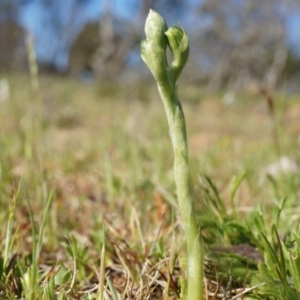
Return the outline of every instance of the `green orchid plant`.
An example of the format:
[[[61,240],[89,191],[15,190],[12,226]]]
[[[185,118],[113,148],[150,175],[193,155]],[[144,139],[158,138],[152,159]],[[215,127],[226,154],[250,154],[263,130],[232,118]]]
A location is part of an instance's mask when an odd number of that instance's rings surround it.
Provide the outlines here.
[[[183,29],[175,26],[168,28],[166,22],[157,12],[150,10],[145,26],[146,39],[141,42],[141,54],[142,58],[152,73],[156,81],[161,98],[165,109],[169,127],[170,136],[174,152],[174,174],[176,185],[180,212],[184,227],[187,246],[187,294],[186,296],[188,300],[199,300],[203,298],[203,258],[204,254],[203,245],[199,229],[197,225],[193,204],[194,196],[193,183],[189,166],[186,128],[184,115],[177,90],[177,81],[187,61],[189,54],[189,44],[188,37]],[[171,51],[172,57],[172,61],[169,66],[166,53],[168,46]]]

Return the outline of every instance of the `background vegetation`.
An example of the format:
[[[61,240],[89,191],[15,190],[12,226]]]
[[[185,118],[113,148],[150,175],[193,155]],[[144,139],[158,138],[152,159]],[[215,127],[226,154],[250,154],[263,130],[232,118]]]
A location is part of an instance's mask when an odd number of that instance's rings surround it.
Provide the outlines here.
[[[0,1],[0,225],[0,299],[178,299],[185,290],[185,243],[179,218],[173,174],[173,152],[168,136],[167,122],[154,82],[148,80],[145,68],[129,59],[139,57],[137,53],[149,7],[157,8],[172,26],[185,10],[188,16],[188,7],[181,1],[143,1],[132,21],[116,19],[108,2],[102,19],[84,28],[70,50],[70,65],[64,73],[59,73],[53,64],[36,63],[32,36],[16,25],[15,16],[18,1]],[[287,42],[286,20],[289,14],[300,9],[297,1],[243,1],[213,1],[205,1],[193,11],[193,20],[207,19],[209,23],[186,28],[191,40],[191,56],[186,69],[183,73],[179,91],[186,117],[191,164],[195,185],[197,204],[197,221],[201,226],[206,247],[204,288],[206,299],[300,299],[299,226],[299,179],[300,109],[299,96],[292,87],[298,87],[298,55]],[[54,9],[52,22],[59,32],[68,32],[68,27],[63,27]]]
[[[253,90],[263,84],[270,89],[283,87],[291,91],[296,91],[298,74],[296,70],[299,63],[299,40],[298,33],[300,9],[299,1],[295,0],[282,1],[278,0],[261,1],[257,0],[238,1],[234,0],[186,1],[170,0],[166,1],[148,0],[141,1],[129,0],[123,1],[123,10],[131,13],[129,18],[117,14],[115,1],[103,1],[91,0],[87,2],[73,0],[69,0],[63,4],[56,0],[22,1],[15,1],[0,0],[0,70],[26,70],[26,50],[25,35],[32,34],[36,43],[37,58],[40,64],[40,70],[47,72],[59,71],[69,75],[80,76],[85,79],[92,76],[98,80],[117,79],[122,81],[129,76],[133,82],[148,72],[140,60],[139,45],[144,36],[144,22],[151,7],[164,16],[168,24],[181,24],[186,29],[191,41],[191,53],[185,77],[191,82],[216,90],[221,88]],[[94,2],[94,10],[101,11],[97,7],[102,7],[101,14],[90,22],[82,20],[86,7]],[[20,21],[27,7],[35,8],[35,14],[31,12],[32,20],[28,26]]]
[[[1,197],[0,208],[2,262],[1,277],[1,295],[9,299],[17,295],[33,299],[57,297],[91,299],[105,291],[106,299],[119,292],[121,299],[161,299],[167,289],[172,299],[182,290],[182,267],[184,263],[184,242],[181,235],[181,222],[177,218],[177,206],[172,167],[173,158],[163,109],[154,85],[115,86],[94,84],[80,86],[76,80],[41,77],[39,93],[32,92],[28,76],[8,76],[11,95],[1,102],[0,118],[1,172]],[[299,177],[299,104],[297,99],[278,94],[274,98],[274,114],[270,115],[265,96],[241,94],[230,104],[222,94],[208,94],[191,85],[183,87],[180,91],[186,115],[192,166],[199,204],[198,220],[202,225],[207,249],[206,272],[207,280],[206,292],[212,298],[237,296],[251,285],[255,273],[256,282],[265,283],[257,271],[267,252],[262,232],[274,248],[278,243],[272,233],[272,224],[276,224],[279,235],[288,245],[296,247],[298,221]],[[284,155],[292,161],[292,167],[284,171],[283,167],[270,168]],[[278,279],[268,267],[271,284]],[[99,259],[105,244],[105,259]],[[99,281],[106,284],[102,289],[97,285]],[[278,217],[284,201],[284,209]],[[24,286],[28,288],[28,295],[24,291]]]

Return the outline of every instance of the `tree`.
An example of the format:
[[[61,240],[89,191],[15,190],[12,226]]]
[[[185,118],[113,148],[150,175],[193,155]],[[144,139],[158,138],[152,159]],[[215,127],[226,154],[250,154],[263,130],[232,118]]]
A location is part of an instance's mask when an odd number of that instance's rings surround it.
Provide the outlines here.
[[[19,1],[13,0],[0,0],[0,71],[9,71],[19,69],[17,70],[23,69],[26,65],[26,51],[24,41],[24,32],[21,27],[17,23],[17,5]]]
[[[76,39],[71,48],[70,54],[69,67],[69,73],[73,75],[79,75],[83,70],[92,69],[93,57],[96,51],[100,44],[99,25],[95,23],[87,23],[81,32]]]
[[[228,86],[232,88],[241,88],[246,86],[252,81],[257,81],[265,84],[273,89],[278,82],[286,62],[288,50],[286,39],[286,28],[285,23],[288,11],[296,6],[297,0],[291,0],[284,4],[279,0],[207,0],[198,9],[199,17],[204,20],[195,37],[197,44],[197,50],[201,55],[202,59],[199,66],[206,71],[208,79],[208,84],[210,88],[218,89],[222,86]]]
[[[153,0],[142,1],[140,5],[136,7],[136,12],[131,21],[125,20],[117,20],[113,13],[112,3],[110,0],[106,0],[105,5],[104,14],[99,22],[100,44],[93,56],[92,61],[92,67],[96,76],[99,77],[103,77],[107,78],[114,77],[122,71],[125,67],[127,59],[130,53],[140,42],[142,35],[142,25],[146,13],[153,3]]]

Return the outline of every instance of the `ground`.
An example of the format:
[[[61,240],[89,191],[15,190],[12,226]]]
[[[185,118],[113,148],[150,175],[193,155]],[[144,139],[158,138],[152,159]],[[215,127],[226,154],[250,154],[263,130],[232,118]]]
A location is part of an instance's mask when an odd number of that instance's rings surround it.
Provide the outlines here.
[[[49,299],[56,297],[63,299],[99,299],[104,290],[105,299],[118,299],[114,292],[120,294],[122,299],[167,299],[165,291],[169,290],[169,299],[175,299],[183,289],[185,252],[183,231],[177,204],[173,173],[173,155],[164,111],[154,84],[148,82],[139,84],[103,83],[83,84],[72,79],[44,77],[40,78],[40,90],[32,91],[28,76],[7,76],[10,86],[10,97],[0,101],[0,171],[0,210],[2,259],[5,271],[0,268],[1,294],[5,298],[24,295],[24,286],[34,290],[30,297],[36,293]],[[207,244],[206,283],[207,299],[239,299],[233,297],[251,286],[251,280],[233,278],[234,283],[228,289],[229,275],[223,275],[222,264],[226,265],[232,254],[249,258],[245,253],[257,253],[258,233],[253,231],[253,238],[241,236],[236,228],[227,229],[228,223],[241,222],[261,204],[266,222],[273,222],[272,206],[287,196],[287,210],[282,215],[284,220],[278,230],[280,235],[288,234],[297,221],[295,204],[299,196],[299,178],[297,174],[278,174],[270,179],[267,174],[268,166],[285,155],[297,164],[299,160],[300,128],[300,104],[298,96],[287,96],[282,93],[272,93],[275,109],[274,113],[270,112],[265,96],[259,93],[231,93],[229,102],[226,91],[218,93],[206,92],[198,87],[182,84],[179,89],[187,124],[191,168],[194,174],[195,196],[199,204],[199,224],[203,224],[203,236]],[[234,197],[232,193],[233,178],[242,175],[243,179]],[[210,254],[221,250],[222,263],[218,264]],[[258,254],[251,262],[255,271],[263,255]],[[36,273],[36,282],[26,283],[25,276]],[[220,216],[220,223],[211,223],[215,216]],[[218,232],[205,228],[209,228],[223,227]],[[98,281],[103,282],[103,289],[99,288]],[[250,268],[247,262],[243,269]]]

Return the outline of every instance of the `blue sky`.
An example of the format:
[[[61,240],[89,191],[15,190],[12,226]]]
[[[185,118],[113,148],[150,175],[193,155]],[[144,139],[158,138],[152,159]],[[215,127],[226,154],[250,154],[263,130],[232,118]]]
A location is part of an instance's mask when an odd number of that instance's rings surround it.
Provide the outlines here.
[[[100,0],[85,1],[85,4],[77,4],[76,9],[79,11],[73,12],[74,4],[79,1],[73,0],[64,0],[63,3],[59,1],[53,1],[52,9],[48,9],[42,1],[32,1],[27,4],[20,7],[18,15],[18,22],[25,28],[33,34],[35,41],[36,54],[39,60],[46,63],[54,63],[55,66],[61,69],[66,69],[68,65],[70,47],[83,27],[87,22],[95,20],[100,17],[102,8]],[[60,28],[53,21],[54,18],[59,24]],[[76,14],[76,16],[72,18],[72,13]],[[65,28],[65,30],[61,30],[61,28]]]
[[[290,44],[300,56],[300,18],[299,14],[291,14],[289,17],[288,21],[287,19],[288,36],[288,40]]]
[[[53,6],[46,8],[46,1],[35,0],[25,1],[25,4],[19,7],[18,20],[21,25],[32,33],[35,39],[35,46],[38,59],[43,62],[52,63],[58,68],[62,70],[66,69],[68,65],[70,47],[85,24],[90,21],[98,20],[103,12],[105,1],[99,0],[56,0],[50,1]],[[111,0],[112,10],[117,18],[131,19],[136,13],[140,0]],[[296,14],[291,14],[287,22],[288,32],[288,43],[300,52],[300,16]],[[184,13],[181,20],[172,20],[173,23],[179,22],[184,26],[188,26],[188,22],[192,23],[192,17],[189,13],[189,18],[184,18]],[[190,6],[202,0],[185,0]],[[167,21],[169,16],[166,16]]]

